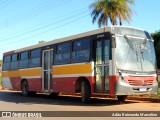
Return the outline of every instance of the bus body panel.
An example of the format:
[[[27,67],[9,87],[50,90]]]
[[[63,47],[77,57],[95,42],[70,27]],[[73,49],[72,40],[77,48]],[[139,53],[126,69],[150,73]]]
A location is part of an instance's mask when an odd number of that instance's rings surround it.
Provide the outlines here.
[[[68,94],[76,94],[76,83],[79,77],[61,77],[63,78],[60,77],[58,78],[53,78],[53,92],[61,93]],[[93,81],[93,77],[80,76],[84,78],[85,77],[89,82],[91,86],[92,91],[91,89],[92,93],[93,91],[92,87],[95,85],[91,82]]]
[[[94,70],[92,66],[92,63],[78,63],[74,64],[70,64],[64,65],[52,66],[52,78],[53,90],[54,92],[71,93],[71,94],[75,93],[75,91],[76,81],[81,77],[85,77],[91,84],[92,82],[92,77]],[[70,87],[67,87],[68,86]]]
[[[10,55],[10,56],[16,53],[19,54],[23,52],[30,51],[34,49],[40,48],[41,50],[40,67],[29,67],[25,69],[9,70],[2,70],[2,83],[3,87],[16,90],[21,90],[21,84],[22,80],[27,80],[29,85],[29,91],[44,92],[43,70],[43,58],[42,56],[43,52],[51,49],[54,56],[56,53],[56,45],[60,44],[67,41],[71,41],[71,46],[74,41],[80,40],[85,37],[90,38],[95,38],[90,40],[93,46],[90,46],[90,60],[85,62],[73,63],[71,59],[69,64],[55,64],[51,65],[51,79],[51,85],[47,92],[63,93],[68,94],[77,94],[76,87],[77,82],[81,78],[85,78],[90,84],[91,90],[91,94],[96,93],[110,94],[112,96],[119,95],[123,95],[146,94],[153,94],[157,92],[158,87],[157,76],[153,74],[149,76],[147,73],[142,76],[130,75],[128,74],[121,76],[117,67],[116,64],[115,48],[112,48],[111,44],[111,55],[109,59],[107,64],[99,65],[96,66],[95,57],[96,52],[95,47],[92,43],[99,41],[104,41],[106,40],[111,41],[112,35],[112,27],[107,27],[104,29],[100,29],[80,34],[73,36],[68,37],[32,46],[9,52],[4,53],[4,56]],[[104,73],[101,77],[102,77],[102,90],[96,90],[96,67],[100,67],[98,66],[103,67],[103,73],[106,66],[110,69],[107,71],[109,88],[110,89],[106,90]],[[72,51],[70,51],[70,60],[72,55]],[[111,36],[107,37],[105,36],[106,34]],[[105,49],[104,44],[102,49]],[[27,58],[30,60],[30,57]],[[102,53],[104,54],[104,50]],[[104,55],[103,58],[104,61]],[[123,76],[123,80],[122,79]]]
[[[42,84],[41,71],[41,67],[37,67],[39,68],[22,69],[17,70],[3,71],[2,74],[3,77],[2,78],[3,87],[6,88],[8,88],[16,90],[21,90],[21,84],[22,80],[25,80],[23,79],[27,80],[30,87],[29,88],[30,91],[41,91],[42,89]],[[9,83],[12,83],[9,85],[13,87],[7,87],[7,83],[11,82]]]
[[[155,79],[155,77],[150,77],[151,79],[149,80],[155,81],[151,84],[153,85],[138,85],[140,83],[141,84],[142,82],[141,83],[142,79],[148,78],[146,77],[140,77],[141,80],[137,80],[136,82],[139,83],[136,85],[131,85],[127,83],[122,81],[121,79],[120,81],[121,77],[115,84],[115,89],[116,87],[115,91],[115,95],[136,95],[151,94],[157,94],[158,84],[158,83]]]
[[[158,87],[157,76],[156,74],[146,75],[141,75],[129,74],[126,74],[122,75],[122,76],[118,78],[118,80],[115,84],[115,94],[118,95],[128,95],[145,94],[156,94],[157,92]]]

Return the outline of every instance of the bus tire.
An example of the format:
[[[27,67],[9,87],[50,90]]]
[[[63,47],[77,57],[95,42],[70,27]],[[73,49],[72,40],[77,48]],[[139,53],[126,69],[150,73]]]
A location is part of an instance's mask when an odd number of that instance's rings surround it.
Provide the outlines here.
[[[126,100],[127,96],[128,95],[119,95],[118,97],[117,95],[118,101],[123,102]]]
[[[27,81],[25,80],[24,80],[21,85],[22,91],[23,96],[28,96],[29,94],[29,86]]]
[[[90,101],[91,91],[89,83],[86,81],[82,81],[81,88],[81,98],[83,103],[88,103]]]

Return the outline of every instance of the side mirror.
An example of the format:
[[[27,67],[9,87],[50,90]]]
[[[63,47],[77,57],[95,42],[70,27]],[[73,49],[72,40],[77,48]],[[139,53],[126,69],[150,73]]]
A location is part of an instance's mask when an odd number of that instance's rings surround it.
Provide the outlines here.
[[[113,38],[112,36],[111,41],[112,48],[116,48],[116,41],[114,36]]]

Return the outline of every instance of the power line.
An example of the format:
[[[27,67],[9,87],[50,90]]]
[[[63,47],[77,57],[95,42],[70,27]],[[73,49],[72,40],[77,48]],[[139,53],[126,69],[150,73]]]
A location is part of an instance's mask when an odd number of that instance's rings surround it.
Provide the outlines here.
[[[42,29],[55,24],[66,20],[66,19],[70,19],[74,17],[79,16],[81,14],[83,14],[87,12],[86,10],[82,12],[80,12],[78,13],[68,17],[64,18],[60,20],[58,20],[54,22],[52,22],[46,25],[44,25],[40,27],[30,30],[26,32],[24,32],[20,34],[15,34],[17,35],[13,34],[15,35],[8,38],[0,40],[2,42],[0,43],[5,42],[11,39],[25,35],[38,30]]]
[[[22,18],[25,19],[24,17],[29,17],[27,15],[33,14],[36,13],[37,10],[40,14],[41,11],[39,10],[48,9],[48,7],[54,7],[51,5],[55,4],[54,5],[59,2],[59,1],[57,1],[53,3],[52,2],[54,1],[51,1],[47,2],[49,1],[45,2],[41,4],[40,5],[40,6],[35,7],[20,14],[15,17],[8,19],[8,21],[16,21]],[[61,2],[63,0],[60,1]]]
[[[73,20],[63,24],[56,27],[42,32],[28,37],[23,39],[11,42],[10,43],[2,44],[3,46],[2,47],[6,45],[10,45],[9,44],[11,45],[14,44],[18,42],[24,41],[24,40],[32,38],[43,34],[57,29],[66,25],[72,23],[81,19],[91,14],[87,14],[85,15]]]
[[[16,33],[20,34],[19,33],[27,29],[29,29],[29,30],[36,27],[36,26],[39,27],[41,25],[43,25],[50,22],[51,21],[52,24],[53,22],[53,20],[54,19],[47,21],[38,25],[33,26],[31,27],[25,28],[25,29],[15,33],[13,35],[17,34]],[[68,14],[70,15],[74,13],[74,12],[78,12],[82,10],[85,11],[83,10],[88,9],[88,6],[82,8],[81,9],[75,10],[71,13]],[[56,17],[54,20],[57,19],[57,21],[59,18],[64,18],[65,16],[64,15],[58,18],[58,19]],[[61,20],[62,19],[60,19],[60,20]]]
[[[48,8],[48,7],[53,5],[54,4],[56,3],[54,2],[55,0],[54,1],[48,0],[44,2],[39,5],[36,6],[24,12],[20,13],[14,17],[10,18],[5,21],[7,21],[7,25],[8,27],[19,23],[24,21],[30,18],[29,17],[28,15],[35,13],[37,12],[35,11],[38,11],[42,9]],[[4,24],[3,26],[1,25],[2,26],[1,29],[7,28],[6,27]]]
[[[5,4],[7,1],[9,1],[8,3],[1,7],[0,8],[1,9],[2,9],[14,2],[14,0],[10,0],[12,1],[7,0],[6,2],[5,0]],[[0,5],[2,5],[1,3]]]
[[[6,2],[10,0],[5,0],[4,2],[0,3],[0,5],[2,5],[6,3]]]
[[[49,0],[49,4],[47,1],[44,5],[43,3],[42,6],[35,7],[29,10],[28,10],[25,12],[21,14],[20,14],[16,17],[11,18],[5,21],[7,21],[7,26],[11,26],[17,24],[26,20],[34,17],[44,13],[51,9],[53,9],[62,5],[70,2],[71,1],[73,0],[66,0],[66,2],[64,2],[64,0],[53,2],[53,0],[50,4],[50,0]],[[3,25],[3,27],[1,29],[5,27]]]

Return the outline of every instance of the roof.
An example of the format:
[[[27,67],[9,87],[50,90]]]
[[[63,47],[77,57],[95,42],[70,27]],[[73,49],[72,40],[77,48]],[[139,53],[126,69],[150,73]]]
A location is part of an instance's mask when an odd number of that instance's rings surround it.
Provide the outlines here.
[[[4,53],[6,54],[8,53],[8,54],[21,52],[24,51],[33,49],[41,47],[50,45],[63,42],[68,41],[69,41],[80,38],[85,37],[96,34],[98,34],[106,32],[110,32],[113,30],[111,29],[115,27],[130,28],[140,30],[142,29],[132,28],[134,27],[119,26],[105,26],[107,27],[97,29],[95,30],[90,31],[74,35],[58,39],[53,40],[46,42],[41,43],[27,47],[26,47],[12,51],[8,52]]]

